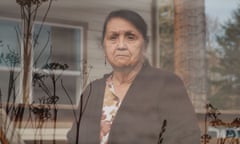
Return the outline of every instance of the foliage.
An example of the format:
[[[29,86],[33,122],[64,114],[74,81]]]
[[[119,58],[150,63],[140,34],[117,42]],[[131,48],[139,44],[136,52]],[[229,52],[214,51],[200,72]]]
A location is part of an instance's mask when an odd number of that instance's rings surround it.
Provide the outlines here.
[[[159,47],[160,53],[159,51],[160,57],[160,64],[161,68],[165,69],[169,71],[174,71],[174,44],[173,35],[174,31],[173,22],[172,17],[173,19],[173,8],[170,6],[161,6],[159,10],[159,26],[158,24],[159,30],[159,38],[160,36],[159,43]],[[172,16],[169,16],[170,15]]]
[[[220,35],[217,35],[217,42],[220,47],[217,52],[218,60],[218,64],[210,70],[214,73],[218,74],[218,78],[211,81],[214,86],[216,87],[217,91],[214,95],[214,96],[210,98],[210,100],[213,104],[222,109],[225,109],[236,108],[240,109],[240,41],[239,43],[240,35],[240,6],[238,9],[234,11],[233,16],[233,20],[230,20],[222,26],[223,30],[224,33]],[[227,98],[228,102],[225,102]]]
[[[58,80],[61,76],[61,74],[59,75],[54,74],[53,70],[61,70],[63,71],[67,69],[69,65],[65,64],[53,63],[49,63],[44,66],[44,69],[49,70],[50,74],[46,73],[34,73],[33,78],[33,86],[37,86],[41,88],[44,93],[45,93],[47,97],[45,97],[45,96],[39,99],[40,102],[43,102],[43,104],[57,104],[58,99],[59,101],[59,96],[56,95],[56,85]],[[52,92],[46,84],[48,82],[44,81],[48,79],[49,77],[53,86]]]
[[[36,5],[37,3],[37,5],[47,1],[49,0],[16,0],[16,4],[17,3],[22,6],[31,5]]]
[[[1,52],[0,55],[0,64],[1,64],[13,67],[19,64],[20,64],[20,54],[11,49],[9,45],[5,46],[2,42],[1,40],[0,43],[1,44],[0,47],[2,49],[7,48],[8,50],[8,52],[6,53]]]
[[[35,128],[35,135],[40,134],[45,123],[48,119],[53,119],[54,130],[53,137],[53,143],[56,143],[55,139],[55,135],[57,116],[57,109],[56,105],[59,98],[56,94],[56,83],[59,76],[57,76],[53,73],[48,76],[41,74],[33,74],[33,81],[40,86],[47,96],[43,96],[38,99],[40,103],[36,104],[34,102],[31,104],[29,104],[24,101],[24,103],[17,104],[15,100],[17,96],[16,87],[16,77],[14,74],[14,70],[10,68],[9,82],[7,100],[6,108],[6,112],[8,116],[13,122],[13,128],[21,128],[19,129],[26,128],[23,125],[24,113],[26,113],[26,109],[29,108],[28,117],[26,125],[29,123]],[[21,17],[24,24],[23,31],[24,35],[20,38],[23,44],[23,51],[24,49],[23,56],[23,61],[24,65],[23,74],[26,75],[32,75],[28,68],[24,66],[31,67],[30,61],[32,57],[31,53],[33,47],[28,43],[31,43],[32,31],[32,27],[35,21],[38,9],[42,3],[49,0],[16,0],[16,3],[20,5],[21,9]],[[14,68],[16,64],[20,64],[21,56],[13,50],[11,50],[8,45],[8,53],[0,53],[0,63],[4,63],[5,65],[10,66]],[[63,65],[56,63],[46,64],[46,69],[51,70],[64,70],[68,68],[68,65]],[[46,87],[45,83],[42,78],[50,78],[52,82],[53,86],[53,90],[44,91]],[[41,27],[45,21],[46,17],[51,6],[52,0],[50,0],[48,8],[42,22]],[[22,83],[27,89],[26,83]],[[38,35],[40,34],[41,28],[37,34]],[[2,43],[1,46],[5,46]],[[34,117],[34,120],[31,118]],[[42,140],[39,141],[42,143]],[[24,75],[23,80],[24,82]],[[53,112],[50,111],[53,110]]]
[[[207,104],[206,107],[205,119],[204,124],[205,125],[204,129],[204,133],[201,137],[201,142],[204,144],[209,144],[212,139],[212,138],[208,133],[208,127],[211,126],[217,128],[219,127],[224,128],[240,128],[240,117],[237,117],[232,120],[232,122],[227,122],[223,121],[220,117],[221,114],[217,108],[216,108],[211,104]],[[217,140],[217,144],[227,144],[230,140],[230,143],[228,144],[238,144],[239,141],[237,140],[240,138],[230,137],[218,137]]]

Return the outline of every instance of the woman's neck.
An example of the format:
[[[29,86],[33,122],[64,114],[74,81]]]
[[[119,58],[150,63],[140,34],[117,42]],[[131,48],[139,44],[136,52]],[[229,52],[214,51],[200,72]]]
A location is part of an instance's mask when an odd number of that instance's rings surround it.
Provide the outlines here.
[[[112,79],[115,85],[131,84],[132,82],[135,78],[141,69],[143,64],[144,63],[140,63],[138,64],[134,67],[130,69],[114,70],[113,72]]]

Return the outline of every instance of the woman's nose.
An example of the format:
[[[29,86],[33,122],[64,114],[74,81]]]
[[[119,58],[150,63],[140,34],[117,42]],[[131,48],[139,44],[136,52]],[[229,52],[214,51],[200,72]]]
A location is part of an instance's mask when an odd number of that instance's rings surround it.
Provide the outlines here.
[[[120,37],[119,40],[118,44],[118,48],[126,48],[126,41],[124,37]]]

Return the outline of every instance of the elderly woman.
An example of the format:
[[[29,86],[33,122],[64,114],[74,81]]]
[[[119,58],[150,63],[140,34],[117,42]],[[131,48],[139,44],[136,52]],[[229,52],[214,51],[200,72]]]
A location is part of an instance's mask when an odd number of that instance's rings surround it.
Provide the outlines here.
[[[68,134],[68,143],[95,144],[158,144],[162,143],[167,144],[200,144],[200,133],[196,117],[192,106],[182,82],[177,76],[171,73],[160,70],[151,66],[145,56],[148,42],[147,33],[147,26],[142,17],[133,11],[125,10],[112,11],[105,20],[102,37],[102,43],[106,58],[114,70],[109,74],[107,74],[102,78],[91,83],[82,95],[78,113],[81,118],[77,123],[75,122]]]

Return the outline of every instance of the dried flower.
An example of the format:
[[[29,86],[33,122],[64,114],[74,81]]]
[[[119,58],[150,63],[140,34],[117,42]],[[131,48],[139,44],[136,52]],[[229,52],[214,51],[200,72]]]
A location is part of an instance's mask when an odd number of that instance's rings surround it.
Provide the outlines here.
[[[21,6],[34,5],[38,5],[44,2],[49,1],[47,0],[16,0],[16,4],[17,3]]]

